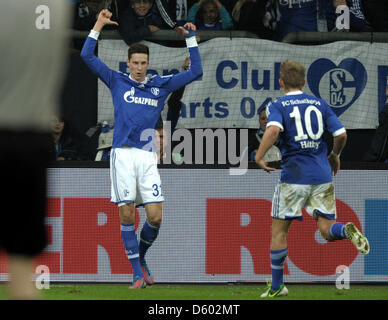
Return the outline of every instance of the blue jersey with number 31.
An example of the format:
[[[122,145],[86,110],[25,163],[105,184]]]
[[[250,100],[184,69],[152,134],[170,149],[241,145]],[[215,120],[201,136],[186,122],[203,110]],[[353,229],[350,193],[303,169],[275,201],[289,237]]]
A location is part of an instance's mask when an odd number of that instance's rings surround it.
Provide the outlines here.
[[[310,95],[304,94],[302,91],[288,92],[288,94],[272,102],[267,109],[268,122],[267,127],[273,125],[277,126],[281,129],[280,136],[280,146],[282,153],[282,170],[280,180],[283,182],[295,184],[320,184],[332,181],[332,174],[330,165],[327,158],[327,147],[322,135],[326,130],[332,133],[334,137],[340,135],[346,131],[341,123],[328,104],[323,100]]]
[[[112,148],[118,148],[125,145],[149,151],[155,150],[152,138],[154,134],[153,130],[165,105],[165,101],[170,93],[190,83],[198,78],[202,75],[202,66],[198,46],[193,46],[188,48],[190,55],[190,70],[173,75],[165,76],[155,76],[147,80],[142,83],[132,80],[128,74],[116,71],[111,69],[97,57],[94,53],[97,42],[95,38],[88,36],[81,52],[81,56],[90,69],[108,86],[111,92],[113,102],[115,118],[113,140]]]

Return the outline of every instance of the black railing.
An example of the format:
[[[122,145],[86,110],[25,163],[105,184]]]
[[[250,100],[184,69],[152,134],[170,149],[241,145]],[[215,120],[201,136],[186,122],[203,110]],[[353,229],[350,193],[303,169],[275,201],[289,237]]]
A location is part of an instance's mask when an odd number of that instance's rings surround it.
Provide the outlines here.
[[[374,43],[388,43],[388,33],[382,32],[294,32],[288,34],[283,38],[282,42],[285,43],[296,44],[319,43],[326,43],[338,41],[358,41]]]
[[[284,43],[296,44],[315,43],[326,43],[338,41],[358,41],[374,43],[388,43],[388,32],[292,32],[285,36],[282,41]],[[200,30],[196,32],[199,41],[204,41],[216,38],[252,38],[259,39],[259,37],[254,33],[246,31],[226,30],[203,31]],[[177,41],[182,40],[176,31],[172,30],[158,30],[144,40],[159,41]],[[103,30],[101,33],[101,39],[122,39],[118,31],[116,30]],[[86,38],[90,31],[81,31],[73,30],[71,35],[75,38],[80,39]]]
[[[229,39],[238,38],[254,38],[258,39],[257,35],[253,33],[245,31],[228,31],[224,30],[216,31],[200,31],[200,30],[195,33],[199,42],[209,40],[215,38],[231,38]],[[172,30],[158,30],[150,36],[145,38],[145,40],[158,41],[178,41],[182,39],[176,31]],[[122,39],[118,31],[116,30],[103,30],[100,35],[100,39]],[[82,39],[87,37],[90,31],[81,31],[73,30],[73,37],[78,39]]]

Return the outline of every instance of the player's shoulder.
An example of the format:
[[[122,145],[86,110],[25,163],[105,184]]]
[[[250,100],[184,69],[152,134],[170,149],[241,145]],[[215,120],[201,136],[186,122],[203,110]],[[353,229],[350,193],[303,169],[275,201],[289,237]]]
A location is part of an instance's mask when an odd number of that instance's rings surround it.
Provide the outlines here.
[[[267,105],[265,107],[268,113],[269,109],[277,109],[280,105],[281,107],[281,102],[282,100],[280,99],[284,97],[279,97],[267,103]]]
[[[173,75],[160,76],[158,75],[154,75],[149,77],[148,78],[147,84],[154,87],[161,87],[165,85],[171,78]]]
[[[112,70],[114,71],[113,74],[113,75],[118,77],[120,78],[124,78],[129,79],[129,76],[131,76],[127,73],[120,71]]]
[[[312,104],[320,106],[327,106],[327,102],[322,98],[314,96],[314,95],[303,93],[303,99],[305,99],[307,104]]]
[[[311,105],[316,107],[322,112],[325,114],[327,114],[328,110],[329,112],[331,111],[331,107],[330,106],[325,99],[319,97],[313,96],[315,95],[303,94],[305,95],[306,105],[311,106]]]

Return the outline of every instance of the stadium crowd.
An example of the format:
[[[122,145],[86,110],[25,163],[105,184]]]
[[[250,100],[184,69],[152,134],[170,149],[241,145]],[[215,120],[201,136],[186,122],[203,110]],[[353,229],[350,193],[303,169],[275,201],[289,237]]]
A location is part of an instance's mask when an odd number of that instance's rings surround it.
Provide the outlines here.
[[[388,32],[388,6],[384,5],[384,1],[374,0],[69,0],[73,5],[73,29],[80,31],[87,31],[91,30],[100,11],[106,7],[112,14],[112,21],[117,21],[119,25],[108,25],[106,29],[117,30],[123,40],[129,46],[133,43],[143,40],[159,30],[173,30],[187,22],[193,22],[199,31],[230,30],[245,31],[253,33],[259,38],[275,41],[282,41],[290,32]],[[376,135],[375,139],[380,139],[374,146],[373,154],[387,154],[388,144],[384,139],[386,122],[380,119],[380,135]],[[336,23],[343,14],[346,7],[349,11],[349,25],[340,29]],[[81,133],[82,138],[76,137],[76,141],[83,140],[78,143],[77,149],[91,147],[88,138]],[[74,39],[72,46],[76,53],[80,51],[85,40],[85,37]],[[250,154],[257,148],[257,130],[253,130],[250,139],[255,147],[250,146]],[[74,159],[90,160],[87,155],[76,155]],[[376,157],[365,157],[365,161],[375,161]],[[385,161],[385,156],[379,156],[379,161]],[[383,111],[381,118],[385,120]]]
[[[192,22],[196,24],[199,30],[236,30],[254,32],[259,38],[281,41],[288,33],[301,31],[324,32],[352,31],[357,32],[369,31],[382,32],[388,31],[387,6],[378,0],[198,0],[70,0],[74,5],[74,29],[88,31],[93,27],[100,9],[107,8],[114,14],[112,20],[119,22],[119,26],[110,26],[110,28],[118,29],[124,41],[128,44],[139,41],[161,29],[173,29],[187,22]],[[336,19],[344,13],[344,6],[348,6],[350,21],[348,28],[336,28]]]

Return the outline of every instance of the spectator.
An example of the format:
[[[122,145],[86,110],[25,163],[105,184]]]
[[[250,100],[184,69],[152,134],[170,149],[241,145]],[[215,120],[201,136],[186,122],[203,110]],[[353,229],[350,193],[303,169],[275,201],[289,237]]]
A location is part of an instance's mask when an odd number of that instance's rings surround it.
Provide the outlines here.
[[[379,117],[379,125],[376,130],[369,150],[367,152],[363,158],[364,161],[379,162],[387,162],[388,158],[388,85],[386,88],[386,98],[385,105],[381,111]]]
[[[362,2],[366,18],[372,29],[372,31],[379,32],[388,32],[388,6],[386,1],[376,0],[363,0]]]
[[[110,159],[110,152],[112,147],[113,137],[113,125],[109,125],[107,121],[104,121],[102,124],[101,132],[99,136],[99,140],[97,149],[97,153],[95,159],[95,161],[109,161]]]
[[[188,21],[187,14],[188,16],[188,11],[195,2],[195,0],[171,0],[168,2],[172,4],[170,5],[175,7],[176,15],[176,22],[178,26],[182,26]]]
[[[100,11],[104,8],[108,8],[113,14],[113,20],[118,21],[118,14],[119,2],[124,0],[72,0],[73,6],[73,29],[80,31],[90,31],[93,27],[96,21],[97,16]],[[83,44],[85,40],[84,39],[74,38],[72,41],[72,47],[78,51],[82,49]]]
[[[167,4],[162,1],[164,0],[130,0],[130,5],[124,12],[119,15],[119,31],[123,39],[127,45],[131,45],[133,43],[141,41],[160,29],[174,29],[176,25],[172,18],[172,14],[169,12]]]
[[[164,130],[164,123],[161,118],[160,118],[157,124],[155,134],[155,145],[157,149],[158,163],[163,163],[168,155],[167,156],[166,148],[169,142],[173,143],[171,139],[168,138],[166,130]],[[172,152],[173,150],[173,146],[172,144],[170,149],[171,153],[171,159],[168,159],[167,164],[173,163],[177,164],[181,164],[183,160],[182,159],[182,154],[174,152]],[[173,129],[172,127],[170,134],[172,138]]]
[[[195,2],[195,0],[171,0],[168,2],[170,5],[170,7],[176,8],[176,22],[178,26],[181,26],[185,24],[188,20],[187,15],[188,15],[188,11],[192,6]],[[233,8],[235,1],[236,0],[224,0],[220,1],[224,6],[228,12],[231,12]]]
[[[74,17],[73,28],[77,30],[88,31],[92,29],[96,21],[98,15],[101,10],[105,8],[110,10],[113,14],[112,20],[117,21],[118,17],[118,10],[119,6],[118,4],[119,0],[76,0],[74,8]]]
[[[259,128],[255,134],[255,136],[250,138],[248,142],[248,152],[250,161],[255,161],[255,156],[261,142],[263,136],[266,129],[266,126],[268,122],[268,118],[266,112],[266,107],[263,107],[259,112]],[[281,161],[281,153],[278,147],[279,145],[279,138],[275,143],[267,152],[264,157],[264,161],[268,162],[272,162]]]
[[[62,160],[78,160],[76,149],[75,145],[71,136],[70,127],[68,123],[63,118],[59,117],[54,117],[52,121],[52,128],[51,126],[53,141],[53,160],[61,161]]]
[[[155,145],[157,149],[158,163],[162,162],[166,155],[165,154],[165,147],[167,146],[168,140],[169,139],[164,139],[166,134],[166,133],[163,127],[163,122],[161,116],[158,121],[157,125],[155,129],[156,130],[155,135]]]
[[[327,4],[326,14],[327,24],[328,31],[341,31],[362,32],[366,31],[366,26],[367,26],[363,8],[362,4],[362,0],[330,0]],[[336,25],[336,21],[343,13],[340,6],[347,6],[349,9],[349,24],[348,29],[337,29]],[[336,13],[337,7],[340,12]]]
[[[185,89],[185,85],[171,94],[167,102],[168,108],[167,115],[167,119],[170,123],[170,135],[172,136],[176,127],[180,115],[180,111],[182,107],[182,102],[181,100]],[[160,147],[159,154],[161,156],[159,161],[163,161],[166,155],[163,151],[168,142],[167,140],[163,139],[166,133],[163,129],[163,123],[161,118],[160,118],[157,126],[157,130],[159,134],[159,139],[161,143],[159,143]],[[181,68],[181,72],[189,71],[190,65],[190,58],[186,57],[183,64]],[[181,163],[182,155],[178,153],[171,153],[172,159],[175,163]],[[171,140],[171,150],[173,149],[175,144]]]
[[[188,21],[193,23],[197,26],[197,30],[228,30],[233,28],[233,21],[230,15],[224,6],[217,0],[200,0],[192,6],[189,10],[188,15]]]
[[[175,129],[176,126],[179,118],[180,112],[182,106],[182,102],[181,100],[184,93],[185,87],[186,86],[184,86],[179,89],[173,92],[170,96],[167,102],[168,105],[167,120],[171,122],[171,135]],[[181,68],[181,72],[183,72],[189,70],[190,64],[190,58],[186,57],[183,64]]]
[[[117,7],[117,17],[119,16],[121,12],[125,11],[128,7],[129,5],[130,7],[130,1],[126,0],[115,0],[116,2],[115,6]]]
[[[272,3],[272,1],[262,0],[238,0],[233,8],[232,12],[232,16],[236,30],[247,31],[252,32],[256,34],[261,38],[266,39],[273,39],[273,31],[269,28],[269,24],[264,22],[267,18],[266,13],[267,13],[267,9]]]
[[[229,14],[230,13],[231,13],[233,9],[233,8],[238,0],[219,0],[221,4],[225,7]]]
[[[187,0],[177,0],[175,1],[176,5],[176,22],[178,26],[182,26],[187,22],[187,18],[188,6]]]
[[[167,156],[166,149],[167,144],[168,146],[169,140],[172,144],[171,138],[170,140],[166,135],[167,133],[164,129],[164,124],[161,117],[158,122],[156,127],[155,138],[155,145],[157,149],[158,163],[163,163],[165,160]],[[182,155],[179,153],[173,153],[172,151],[171,155],[172,159],[169,159],[168,164],[172,163],[171,161],[176,164],[178,164],[182,163]],[[171,128],[171,135],[172,137],[173,128]],[[171,148],[171,152],[173,148],[173,146],[172,145]]]
[[[181,100],[185,89],[185,85],[171,94],[167,102],[168,108],[167,117],[167,121],[170,121],[171,129],[170,135],[172,136],[177,124],[179,117],[182,104]],[[160,117],[156,126],[155,140],[155,144],[158,150],[158,156],[159,162],[163,162],[163,159],[165,159],[166,155],[165,149],[169,140],[165,138],[167,133],[164,129],[164,124],[162,118]],[[190,65],[190,58],[186,57],[183,64],[181,68],[181,72],[189,71]],[[181,158],[181,154],[172,153],[171,155],[175,163],[180,162]],[[171,150],[173,147],[171,145]]]
[[[176,22],[178,26],[181,26],[185,24],[188,20],[187,15],[188,15],[188,11],[196,1],[194,0],[171,0],[168,2],[170,6],[171,7],[175,8],[176,12]],[[231,12],[233,8],[235,1],[236,0],[224,0],[220,1],[224,6],[228,12]]]
[[[276,35],[276,39],[280,41],[289,33],[294,32],[313,31],[318,31],[318,21],[317,17],[318,13],[318,5],[317,0],[305,1],[300,0],[298,1],[292,1],[276,0],[278,7],[280,15],[280,19],[277,30]]]

